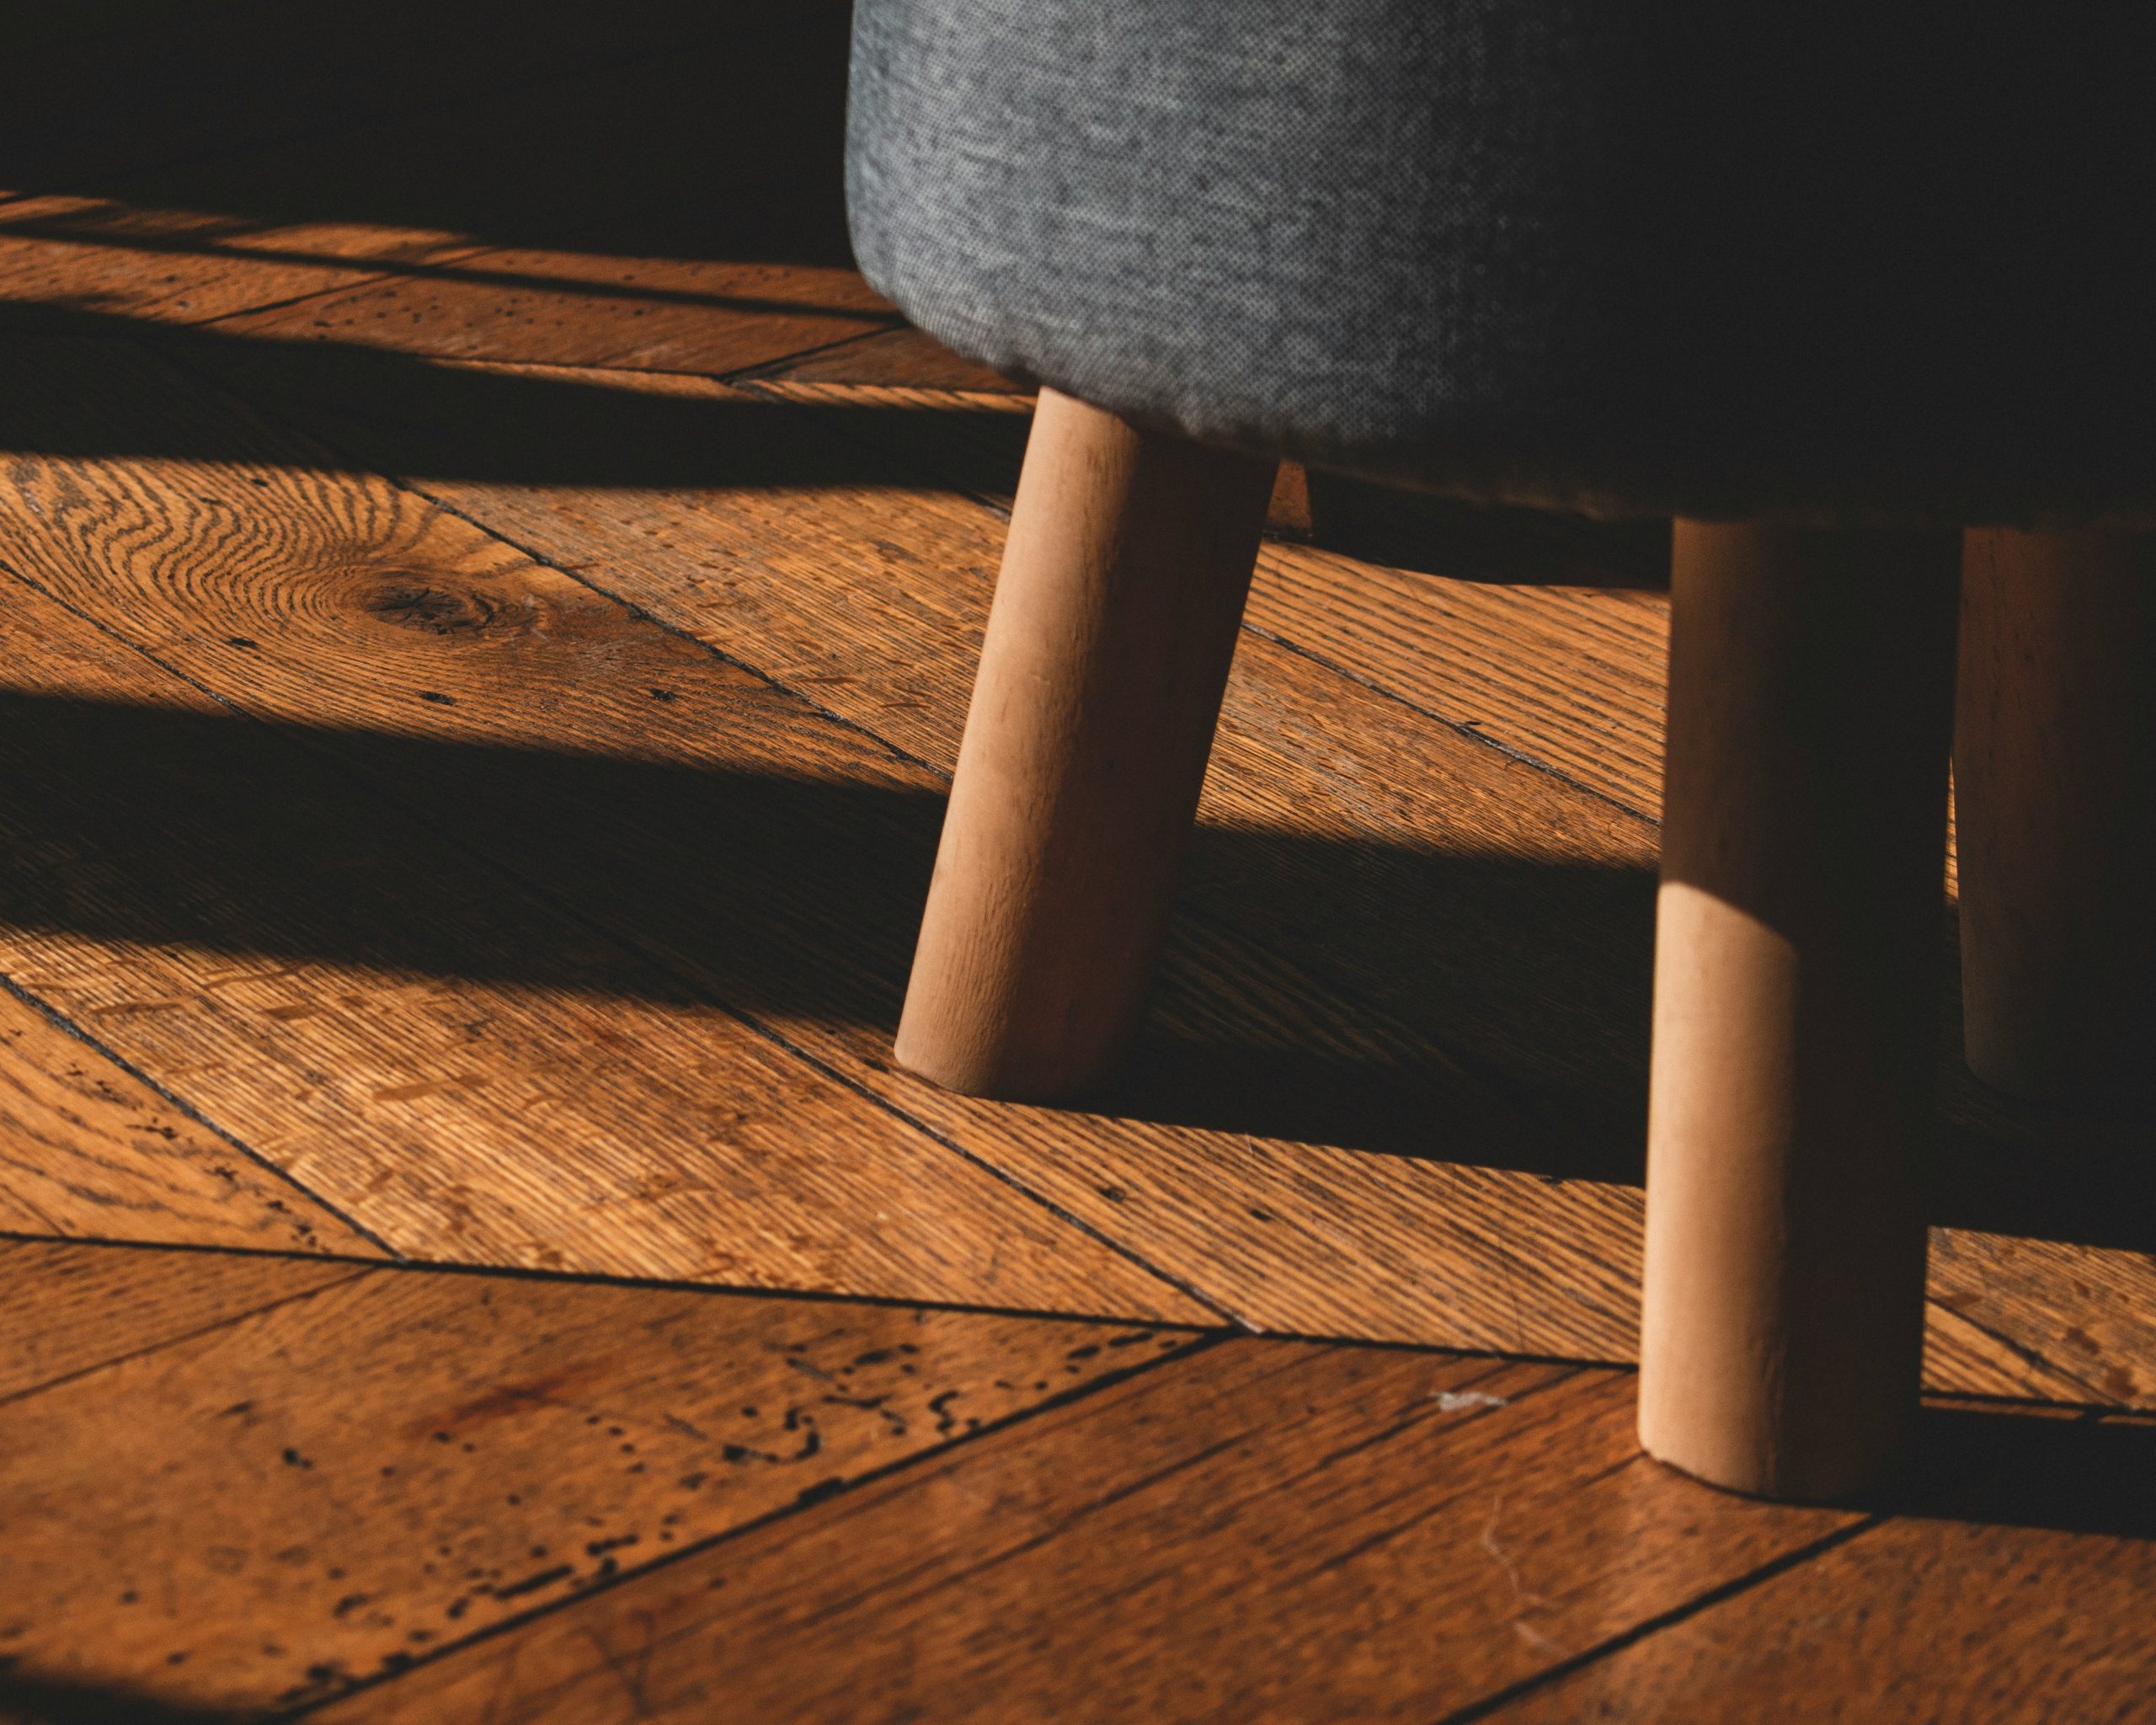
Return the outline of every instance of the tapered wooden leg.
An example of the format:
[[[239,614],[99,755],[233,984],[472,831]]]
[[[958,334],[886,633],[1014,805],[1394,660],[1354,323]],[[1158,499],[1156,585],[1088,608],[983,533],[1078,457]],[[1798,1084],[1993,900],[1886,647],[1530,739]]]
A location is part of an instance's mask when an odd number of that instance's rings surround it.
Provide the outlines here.
[[[1678,524],[1673,544],[1672,665],[1655,993],[1640,1418],[1643,1445],[1657,1457],[1727,1488],[1792,1499],[1832,1498],[1861,1487],[1888,1463],[1914,1406],[1919,1375],[1926,1231],[1921,1189],[1942,928],[1945,800],[1952,699],[1957,536]]]
[[[1043,390],[1031,435],[896,1046],[899,1063],[950,1089],[1011,1099],[1051,1100],[1082,1091],[1102,1078],[1119,1056],[1139,1015],[1207,761],[1276,465],[1151,433],[1052,390]]]
[[[2073,1105],[2144,1099],[2156,1083],[2156,892],[2150,891],[2152,841],[2156,841],[2156,534],[2089,528],[2068,532],[1971,531],[1966,545],[1956,771],[1965,1040],[1968,1065],[1985,1083],[2023,1097]]]

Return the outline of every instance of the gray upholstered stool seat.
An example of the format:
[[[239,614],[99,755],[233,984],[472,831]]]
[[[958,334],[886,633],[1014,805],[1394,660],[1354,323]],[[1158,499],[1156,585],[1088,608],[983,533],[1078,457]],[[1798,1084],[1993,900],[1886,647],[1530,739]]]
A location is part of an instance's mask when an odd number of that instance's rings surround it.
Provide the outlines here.
[[[1471,497],[1621,513],[1991,522],[2146,513],[2156,496],[2154,105],[2145,99],[2148,29],[2127,8],[1931,8],[1901,3],[1770,8],[1558,0],[1159,0],[1122,8],[1054,0],[862,0],[857,10],[849,188],[856,246],[867,277],[919,324],[968,355],[1185,434]]]
[[[1108,1072],[1137,1018],[1200,784],[1276,457],[1475,499],[1677,518],[1642,1321],[1641,1434],[1654,1453],[1723,1485],[1803,1498],[1844,1493],[1884,1467],[1913,1412],[1924,1328],[1925,1154],[1958,603],[1963,996],[1972,1065],[2004,1087],[2052,1096],[2156,1060],[2156,917],[2122,862],[2156,841],[2156,162],[2141,17],[2125,8],[1927,8],[1903,0],[1774,8],[1689,0],[857,0],[848,197],[868,278],[932,334],[1043,387],[896,1052],[908,1066],[953,1088],[1035,1100],[1081,1092]]]

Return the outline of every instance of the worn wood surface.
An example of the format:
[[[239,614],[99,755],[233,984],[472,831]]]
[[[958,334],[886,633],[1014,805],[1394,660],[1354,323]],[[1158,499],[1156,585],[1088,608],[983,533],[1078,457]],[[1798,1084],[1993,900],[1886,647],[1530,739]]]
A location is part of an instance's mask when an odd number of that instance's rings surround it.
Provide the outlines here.
[[[1190,1344],[1189,1334],[1028,1318],[451,1274],[336,1269],[294,1260],[107,1250],[105,1344],[126,1358],[0,1405],[0,1514],[10,1530],[0,1680],[136,1692],[227,1708],[311,1701],[714,1539]],[[29,1327],[61,1301],[56,1352],[76,1339],[63,1326],[100,1265],[8,1265]],[[162,1268],[162,1301],[139,1285],[145,1261]]]
[[[1295,472],[1276,491],[1222,745],[1153,1016],[1126,1080],[1086,1114],[954,1099],[889,1070],[889,1043],[1027,419],[1023,390],[899,328],[842,269],[840,8],[404,7],[322,23],[248,0],[103,0],[18,30],[0,135],[0,447],[15,451],[0,498],[8,973],[63,1014],[1,1003],[0,1231],[364,1254],[280,1188],[263,1156],[412,1253],[1025,1305],[1095,1300],[1086,1309],[1620,1361],[1633,1351],[1648,873],[1654,860],[1664,613],[1652,535],[1380,494]],[[1735,1716],[1923,1717],[1932,1680],[1954,1716],[2137,1713],[2144,1429],[2052,1418],[2036,1443],[1963,1423],[1924,1452],[1935,1482],[1806,1544],[1625,1455],[1625,1377],[1238,1340],[1039,1419],[825,1502],[798,1475],[853,1443],[852,1480],[1110,1370],[1068,1322],[928,1312],[961,1397],[830,1389],[816,1455],[780,1466],[684,1407],[776,1370],[768,1347],[921,1322],[915,1311],[446,1275],[229,1250],[157,1252],[42,1240],[4,1245],[10,1489],[40,1506],[0,1582],[0,1717],[208,1722],[297,1685],[314,1697],[416,1652],[412,1669],[343,1704],[414,1717],[576,1716],[684,1701],[716,1674],[778,1715],[864,1714],[846,1678],[993,1714],[1006,1697],[1079,1717],[1104,1694],[1165,1718],[1306,1711],[1667,1717],[1673,1696]],[[1947,1068],[1926,1352],[1933,1386],[2082,1407],[2156,1403],[2145,1126],[2017,1108]],[[713,1546],[636,1580],[688,1496]],[[216,1421],[221,1373],[268,1391],[252,1434]],[[1187,1298],[1027,1199],[1011,1180],[1206,1297]],[[757,1589],[665,1590],[733,1550]],[[720,1453],[695,1494],[653,1459],[696,1443]],[[552,1359],[592,1369],[556,1403],[523,1399]],[[444,1446],[416,1426],[452,1404],[478,1423]]]
[[[1235,1119],[1177,1127],[1194,1105],[1245,1107],[1270,1057],[1337,1048],[1347,1064],[1317,1092],[1297,1090],[1307,1067],[1273,1072],[1271,1092],[1321,1119],[1326,1107],[1358,1107],[1374,1127],[1401,1096],[1492,1143],[1508,1128],[1489,1096],[1412,1036],[1355,1018],[1249,939],[1193,936],[1171,961],[1170,990],[1189,1025],[1168,1049],[1235,1039],[1195,1095],[1166,1062],[1146,1119],[972,1107],[888,1071],[888,1039],[924,882],[939,779],[913,766],[886,765],[845,794],[760,790],[744,776],[820,774],[795,744],[756,751],[736,672],[654,629],[634,629],[590,595],[494,547],[458,562],[434,552],[469,529],[431,515],[427,536],[403,535],[392,562],[395,627],[329,601],[300,606],[280,583],[238,584],[178,559],[167,574],[195,606],[226,594],[234,608],[209,628],[163,628],[175,596],[159,582],[115,590],[104,564],[56,550],[44,579],[231,699],[277,718],[532,745],[581,736],[581,750],[674,760],[732,774],[711,784],[677,774],[586,771],[494,753],[384,750],[376,736],[308,734],[501,854],[679,965],[727,986],[787,1037],[978,1149],[1101,1220],[1116,1238],[1154,1238],[1257,1322],[1307,1331],[1382,1325],[1385,1332],[1571,1354],[1625,1350],[1629,1278],[1600,1263],[1531,1175],[1451,1169],[1313,1146],[1257,1146]],[[1559,1300],[1520,1299],[1515,1274],[1540,1260],[1575,1290]],[[763,913],[744,919],[697,884],[711,868],[735,879]],[[1222,1233],[1213,1213],[1223,1200],[1268,1219],[1255,1239]],[[257,487],[195,469],[190,495],[221,483],[237,510]],[[68,470],[86,496],[131,481],[80,464]],[[1405,1065],[1377,1106],[1358,1096],[1367,1075]],[[368,676],[323,681],[321,666],[359,653]],[[878,759],[857,733],[840,732],[836,761]],[[1072,1136],[1103,1141],[1106,1154],[1074,1166]],[[580,812],[597,798],[613,818],[596,825]],[[893,772],[923,795],[887,798]],[[1625,1201],[1582,1188],[1580,1209]],[[1465,1226],[1451,1218],[1462,1199],[1481,1199]],[[387,521],[392,505],[376,500],[359,512]],[[562,612],[587,617],[596,635],[569,628]],[[354,553],[339,546],[323,553],[343,568]],[[754,687],[781,714],[796,707]]]
[[[344,1704],[327,1719],[568,1721],[704,1718],[718,1709],[808,1721],[1045,1718],[1062,1720],[1433,1719],[1450,1713],[1850,1524],[1849,1512],[1783,1509],[1705,1493],[1636,1454],[1626,1375],[1290,1344],[1236,1341],[1171,1364],[850,1499],[788,1520]]]

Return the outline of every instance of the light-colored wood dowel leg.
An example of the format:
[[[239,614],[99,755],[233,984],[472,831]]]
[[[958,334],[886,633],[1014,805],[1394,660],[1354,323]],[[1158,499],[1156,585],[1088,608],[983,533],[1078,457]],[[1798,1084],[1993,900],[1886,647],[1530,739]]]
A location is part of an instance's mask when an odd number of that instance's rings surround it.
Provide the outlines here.
[[[2150,890],[2151,843],[2156,841],[2156,534],[2089,529],[2066,532],[1971,531],[1966,547],[1956,766],[1965,1043],[1969,1067],[1983,1081],[2020,1097],[2074,1106],[2144,1100],[2156,1085],[2156,893]]]
[[[1052,390],[1043,390],[1031,435],[896,1046],[899,1063],[950,1089],[1011,1099],[1051,1100],[1078,1093],[1102,1078],[1119,1056],[1139,1017],[1205,768],[1276,465],[1147,431]]]
[[[1914,1407],[1919,1375],[1926,1232],[1922,1194],[1943,918],[1944,821],[1951,709],[1958,536],[1679,524],[1673,542],[1672,657],[1654,1013],[1640,1417],[1642,1444],[1655,1456],[1720,1486],[1781,1498],[1828,1499],[1861,1487],[1889,1462]]]

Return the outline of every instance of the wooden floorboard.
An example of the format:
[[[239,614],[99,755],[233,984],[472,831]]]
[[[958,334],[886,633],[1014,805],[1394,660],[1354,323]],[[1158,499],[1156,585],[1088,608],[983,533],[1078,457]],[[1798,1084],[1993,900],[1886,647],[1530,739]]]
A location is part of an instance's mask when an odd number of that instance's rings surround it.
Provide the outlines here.
[[[0,1632],[0,1716],[18,1691],[74,1698],[77,1717],[124,1717],[128,1697],[232,1711],[316,1701],[803,1503],[835,1499],[858,1481],[1188,1348],[1191,1334],[1035,1318],[412,1271],[371,1271],[259,1257],[82,1247],[0,1247],[13,1309],[44,1343],[33,1370],[76,1361],[74,1376],[0,1402],[0,1518],[10,1531]]]
[[[20,984],[377,1236],[412,1255],[1055,1310],[1205,1320],[1207,1310],[615,943],[574,921],[309,753],[239,716],[19,582],[3,621],[13,662],[68,663],[69,694],[10,700],[8,840],[19,864],[8,880],[0,959]],[[368,544],[396,570],[434,532],[499,566],[501,548],[409,501],[286,474],[286,509],[260,515],[261,473],[228,475],[237,506],[220,514],[199,473],[181,489],[138,467],[119,490],[55,489],[19,516],[60,529],[39,567],[56,579],[66,542],[116,510],[147,526],[137,568],[203,572],[181,558],[186,520],[273,522],[272,561],[311,521],[336,547],[328,567],[351,569]],[[393,604],[376,628],[435,638]],[[244,553],[227,540],[221,569],[244,571]],[[26,563],[40,545],[28,532],[13,537]],[[23,864],[65,855],[66,872]]]
[[[1706,1493],[1639,1456],[1632,1438],[1630,1375],[1245,1340],[1172,1362],[1086,1401],[562,1611],[324,1712],[325,1720],[631,1721],[740,1717],[866,1724],[897,1720],[1435,1721],[1850,1525],[1851,1512],[1774,1508]]]
[[[0,1240],[0,1285],[4,1285],[8,1322],[0,1328],[0,1405],[142,1353],[219,1328],[256,1311],[345,1281],[364,1267],[255,1252],[160,1251],[61,1242]],[[28,1596],[20,1570],[12,1568],[7,1596],[13,1601]]]
[[[1625,1371],[1634,1345],[1647,973],[1667,622],[1661,530],[1474,508],[1283,470],[1156,1004],[1129,1070],[1082,1108],[1022,1109],[946,1095],[891,1069],[889,1047],[1025,434],[1029,390],[905,328],[850,269],[840,198],[844,8],[387,6],[307,24],[253,1],[99,0],[14,42],[17,101],[0,118],[0,1719],[221,1725],[270,1712],[431,1721],[643,1718],[2139,1718],[2156,1685],[2143,1632],[2154,1498],[2156,1341],[2146,1124],[2019,1108],[1944,1063],[1926,1381],[1935,1392],[1905,1474],[1864,1503],[1784,1510],[1706,1493],[1637,1457]]]
[[[440,517],[426,543],[401,540],[387,569],[411,628],[382,628],[360,579],[345,599],[290,603],[274,579],[253,596],[181,558],[132,593],[113,587],[102,553],[85,561],[49,537],[38,577],[232,701],[267,716],[543,748],[574,736],[576,748],[724,772],[717,780],[430,750],[383,752],[378,739],[323,740],[408,797],[645,946],[675,970],[690,969],[786,1037],[1052,1195],[1115,1237],[1174,1247],[1177,1269],[1267,1327],[1321,1331],[1385,1322],[1417,1338],[1577,1354],[1628,1351],[1629,1281],[1556,1227],[1535,1224],[1545,1188],[1528,1175],[1427,1169],[1400,1158],[1331,1154],[1337,1178],[1311,1178],[1300,1151],[1257,1147],[1237,1124],[1177,1124],[1174,1110],[1207,1101],[1156,1082],[1155,1120],[1007,1109],[944,1097],[888,1070],[888,1038],[929,857],[940,778],[836,727],[837,751],[816,766],[813,730],[760,756],[743,743],[739,672],[624,612],[608,628],[595,599],[500,552],[444,554],[462,524]],[[1395,1085],[1480,1156],[1524,1130],[1486,1091],[1411,1035],[1363,1022],[1248,938],[1213,940],[1187,939],[1170,980],[1187,1011],[1175,1048],[1228,1042],[1207,1083],[1215,1103],[1246,1088],[1258,1065],[1334,1049],[1348,1065],[1328,1089],[1349,1103],[1364,1073],[1413,1059]],[[1560,1301],[1520,1297],[1512,1259],[1545,1239],[1573,1290]],[[1253,1240],[1219,1228],[1219,1179],[1206,1171],[1229,1157],[1229,1199],[1268,1219]],[[782,793],[741,777],[774,771],[840,779],[829,793]],[[176,598],[198,611],[222,595],[237,604],[206,628],[166,628]],[[68,483],[86,495],[125,489],[126,473],[73,464]],[[359,651],[373,668],[368,679],[323,679],[323,665]],[[514,618],[579,613],[581,627],[515,628]],[[1113,1162],[1078,1162],[1072,1139],[1102,1140]],[[456,626],[484,614],[503,619],[499,628]],[[1405,1213],[1393,1187],[1422,1187]],[[1358,1267],[1358,1245],[1382,1254]]]
[[[67,1026],[13,993],[0,991],[0,1234],[380,1256],[379,1244],[309,1194],[221,1138]]]

